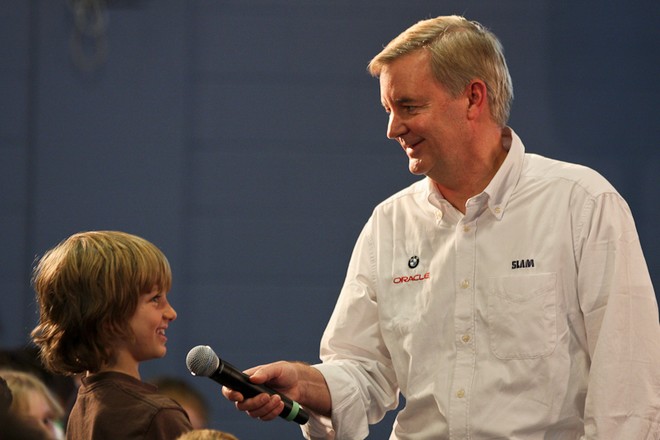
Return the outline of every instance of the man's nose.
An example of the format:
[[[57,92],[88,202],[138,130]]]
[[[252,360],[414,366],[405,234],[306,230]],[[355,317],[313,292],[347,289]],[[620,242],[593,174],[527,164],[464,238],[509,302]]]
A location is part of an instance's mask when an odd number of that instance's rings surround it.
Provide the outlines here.
[[[387,132],[387,137],[390,139],[395,139],[399,137],[405,133],[406,129],[400,118],[396,115],[394,111],[389,113]]]

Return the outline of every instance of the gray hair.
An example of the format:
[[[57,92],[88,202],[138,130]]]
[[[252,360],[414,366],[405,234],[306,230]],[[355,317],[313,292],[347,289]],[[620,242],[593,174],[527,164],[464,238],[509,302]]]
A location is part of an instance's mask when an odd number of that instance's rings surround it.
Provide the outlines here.
[[[378,77],[383,67],[403,56],[418,50],[428,50],[431,54],[432,70],[437,80],[456,98],[472,80],[479,79],[485,82],[488,92],[488,101],[493,119],[500,126],[505,126],[509,117],[513,95],[513,87],[501,44],[496,36],[477,22],[468,20],[460,16],[443,16],[420,21],[395,38],[377,55],[369,63],[368,70],[373,76]]]

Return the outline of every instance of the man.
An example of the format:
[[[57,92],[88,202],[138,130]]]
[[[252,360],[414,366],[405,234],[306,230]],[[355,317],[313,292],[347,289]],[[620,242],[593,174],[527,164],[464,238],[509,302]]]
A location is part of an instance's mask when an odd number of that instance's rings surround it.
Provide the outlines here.
[[[660,330],[656,300],[630,211],[624,200],[606,180],[588,168],[525,153],[521,139],[506,125],[513,90],[499,40],[477,23],[453,16],[421,21],[393,40],[369,65],[370,72],[379,78],[382,103],[389,115],[388,137],[397,140],[408,156],[410,172],[427,177],[387,199],[376,208],[357,241],[342,291],[321,343],[322,364],[311,366],[300,363],[279,362],[247,370],[254,382],[266,383],[297,401],[313,413],[310,421],[303,429],[307,438],[364,439],[368,434],[368,425],[379,421],[387,410],[397,407],[399,391],[406,399],[405,408],[398,413],[391,439],[657,439],[660,428]],[[252,416],[270,421],[283,409],[279,397],[264,394],[248,399],[225,387],[223,394]]]

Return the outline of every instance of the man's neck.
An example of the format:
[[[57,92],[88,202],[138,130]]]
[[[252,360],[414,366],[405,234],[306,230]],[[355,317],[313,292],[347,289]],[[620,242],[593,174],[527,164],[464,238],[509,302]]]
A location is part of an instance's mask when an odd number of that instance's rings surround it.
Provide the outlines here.
[[[467,201],[471,198],[479,194],[486,188],[497,172],[506,158],[508,152],[502,145],[502,136],[500,135],[496,140],[492,141],[491,146],[482,150],[484,154],[467,164],[461,170],[457,170],[448,178],[442,175],[440,179],[429,176],[445,199],[453,206],[462,213],[465,214]]]

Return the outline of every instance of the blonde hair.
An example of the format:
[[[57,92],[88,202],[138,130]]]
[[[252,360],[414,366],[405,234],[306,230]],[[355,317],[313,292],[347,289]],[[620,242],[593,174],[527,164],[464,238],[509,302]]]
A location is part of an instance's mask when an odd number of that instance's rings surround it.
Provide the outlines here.
[[[39,323],[32,332],[32,338],[39,347],[42,360],[48,369],[60,374],[73,375],[87,371],[96,373],[103,365],[113,361],[115,354],[113,347],[119,340],[129,340],[133,337],[128,322],[135,312],[140,294],[151,293],[154,287],[166,293],[171,287],[171,269],[167,258],[156,246],[144,239],[127,233],[115,231],[91,231],[74,234],[44,254],[34,270],[32,281],[39,306]]]
[[[479,79],[485,82],[488,90],[488,100],[493,120],[502,127],[508,122],[513,96],[513,87],[501,44],[495,35],[475,21],[471,21],[459,16],[443,16],[420,21],[395,38],[378,54],[369,62],[368,71],[375,77],[379,76],[383,67],[403,56],[418,50],[427,50],[431,55],[431,67],[437,81],[448,89],[451,95],[456,97],[463,92],[469,83],[475,79]]]
[[[40,379],[32,374],[26,372],[2,369],[4,370],[0,370],[0,375],[6,382],[12,394],[12,401],[9,410],[16,415],[24,415],[30,413],[30,400],[29,396],[30,392],[35,392],[44,397],[50,407],[56,419],[64,417],[64,410],[54,395]]]
[[[176,439],[179,440],[238,440],[238,438],[233,435],[229,433],[211,429],[196,429],[183,434]]]

